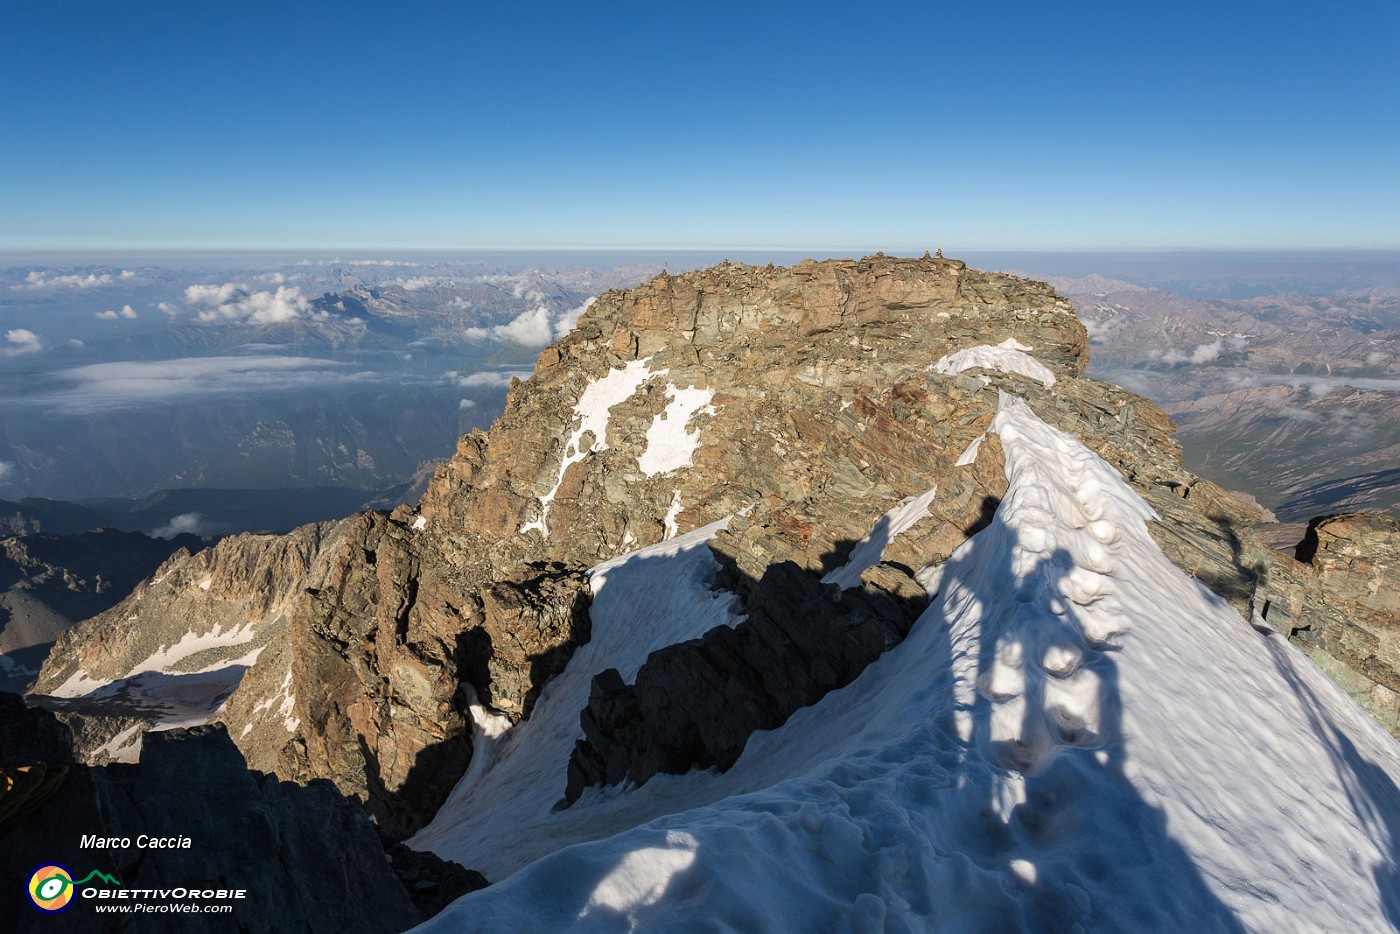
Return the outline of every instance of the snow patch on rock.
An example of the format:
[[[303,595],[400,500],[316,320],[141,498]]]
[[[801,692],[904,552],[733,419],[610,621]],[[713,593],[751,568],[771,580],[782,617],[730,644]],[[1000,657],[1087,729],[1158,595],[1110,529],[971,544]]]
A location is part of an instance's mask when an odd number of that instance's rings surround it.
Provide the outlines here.
[[[676,490],[663,520],[664,532],[664,540],[674,539],[679,533],[678,518],[683,509],[680,490]]]
[[[855,545],[846,564],[831,571],[821,579],[823,583],[837,585],[844,589],[861,586],[861,574],[882,560],[884,551],[896,537],[930,515],[929,508],[936,493],[936,487],[918,496],[904,498],[900,503],[880,517],[868,535]]]
[[[1027,353],[1032,348],[1017,341],[1013,338],[1009,338],[998,345],[977,345],[942,357],[928,369],[951,376],[969,369],[988,369],[1006,373],[1016,373],[1038,381],[1049,388],[1057,382],[1053,372]]]
[[[966,448],[956,461],[954,466],[969,466],[975,463],[981,445],[987,436],[985,432],[976,437]]]
[[[277,692],[271,697],[266,699],[255,706],[252,711],[254,715],[270,711],[276,705],[276,715],[283,718],[283,725],[288,734],[293,732],[300,726],[300,719],[292,716],[294,708],[295,698],[290,692],[293,673],[289,667]]]
[[[520,530],[521,534],[537,529],[546,539],[549,534],[547,521],[548,513],[569,466],[584,460],[587,456],[607,449],[606,435],[611,409],[632,396],[649,380],[667,374],[668,370],[653,372],[649,369],[650,357],[630,362],[589,383],[574,408],[574,416],[578,421],[566,442],[557,477],[553,487],[544,495],[539,497],[540,513],[537,518],[523,525]],[[591,434],[593,439],[588,447],[583,447],[582,440],[586,434]]]
[[[668,384],[666,391],[671,400],[663,412],[655,416],[646,436],[647,447],[639,458],[639,467],[643,474],[650,477],[689,467],[702,438],[699,430],[690,431],[687,426],[699,415],[714,415],[715,411],[711,404],[714,394],[713,390],[692,388],[679,389],[673,384]]]

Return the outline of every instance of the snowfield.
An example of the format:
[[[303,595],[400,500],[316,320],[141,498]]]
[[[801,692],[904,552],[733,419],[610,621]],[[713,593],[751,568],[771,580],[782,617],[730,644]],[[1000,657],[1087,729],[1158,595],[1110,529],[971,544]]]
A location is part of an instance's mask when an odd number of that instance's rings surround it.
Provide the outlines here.
[[[1005,451],[1009,489],[993,520],[940,567],[920,573],[935,597],[906,640],[869,666],[855,682],[792,716],[780,729],[754,735],[731,771],[657,777],[643,786],[591,791],[566,811],[550,812],[564,789],[567,760],[592,674],[615,665],[629,681],[649,650],[737,621],[731,599],[708,589],[714,565],[701,530],[609,562],[594,571],[593,639],[545,691],[531,719],[495,737],[433,823],[410,842],[482,871],[496,884],[457,901],[420,930],[720,930],[1377,931],[1400,926],[1400,747],[1281,636],[1257,633],[1229,606],[1171,563],[1147,533],[1153,512],[1116,471],[1075,439],[1048,426],[1019,398],[1003,395],[993,428]],[[873,530],[867,548],[927,508],[910,500]],[[974,364],[1022,367],[1019,358],[997,355]]]

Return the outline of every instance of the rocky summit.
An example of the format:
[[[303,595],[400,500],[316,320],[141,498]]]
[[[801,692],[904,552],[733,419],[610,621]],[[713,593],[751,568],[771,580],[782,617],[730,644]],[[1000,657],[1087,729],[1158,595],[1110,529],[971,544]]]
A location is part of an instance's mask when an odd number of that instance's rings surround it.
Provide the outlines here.
[[[179,552],[121,603],[60,636],[30,699],[68,724],[87,764],[135,760],[146,727],[220,721],[251,768],[299,784],[325,779],[369,810],[386,836],[402,840],[432,820],[474,761],[474,743],[528,719],[550,683],[590,639],[591,570],[612,559],[720,522],[707,546],[719,568],[713,593],[744,609],[744,623],[658,650],[637,671],[591,670],[588,702],[575,711],[579,739],[555,781],[556,808],[566,809],[590,788],[733,764],[754,731],[769,730],[855,677],[904,638],[930,598],[920,570],[941,564],[993,518],[1009,486],[1001,437],[991,430],[1003,393],[1021,397],[1046,424],[1077,439],[1119,472],[1160,518],[1149,530],[1164,553],[1254,623],[1306,643],[1394,731],[1400,666],[1395,640],[1395,531],[1349,516],[1317,524],[1297,558],[1267,546],[1251,528],[1268,517],[1255,504],[1184,471],[1168,417],[1140,396],[1084,376],[1090,345],[1070,303],[1046,284],[971,269],[955,259],[873,257],[772,267],[727,263],[600,296],[566,336],[541,352],[529,380],[512,382],[505,411],[490,430],[461,437],[455,455],[437,471],[419,505],[304,527],[286,536],[235,535],[200,553]]]

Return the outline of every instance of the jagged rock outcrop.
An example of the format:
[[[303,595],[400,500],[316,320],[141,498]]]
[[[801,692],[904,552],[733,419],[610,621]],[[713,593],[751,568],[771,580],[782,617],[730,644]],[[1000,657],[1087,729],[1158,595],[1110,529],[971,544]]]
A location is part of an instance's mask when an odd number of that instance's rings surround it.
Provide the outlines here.
[[[588,632],[584,568],[729,516],[711,547],[749,598],[775,566],[814,580],[842,566],[888,512],[924,494],[923,511],[876,550],[889,567],[913,570],[947,556],[986,520],[1007,488],[999,441],[986,435],[1002,388],[1016,392],[1048,423],[1075,435],[1121,471],[1164,518],[1152,531],[1170,557],[1249,615],[1270,600],[1269,621],[1314,613],[1309,571],[1280,565],[1248,530],[1263,512],[1182,470],[1172,424],[1157,407],[1125,390],[1083,377],[1089,342],[1069,303],[1043,283],[969,269],[957,260],[872,257],[767,268],[728,263],[600,296],[568,335],[540,353],[532,379],[512,383],[505,412],[489,432],[471,432],[436,472],[420,505],[304,528],[284,538],[241,536],[198,555],[173,560],[127,601],[70,634],[43,673],[38,690],[81,694],[169,652],[189,634],[250,632],[246,650],[260,649],[217,714],[252,766],[301,783],[323,776],[371,809],[385,833],[400,837],[422,824],[444,800],[472,757],[468,684],[484,709],[518,721]],[[697,648],[666,650],[654,670],[680,665],[676,693],[654,715],[597,714],[630,738],[591,766],[586,782],[683,763],[725,762],[755,725],[771,723],[860,671],[872,643],[857,637],[808,688],[775,691],[760,677],[734,679],[731,697],[760,698],[758,713],[737,717],[698,752],[670,749],[669,725],[709,684],[699,673],[737,639],[763,668],[793,660],[755,636],[715,634]],[[761,616],[801,618],[805,589],[794,585]],[[158,669],[179,674],[214,657],[191,655]],[[1021,370],[986,363],[998,353],[1026,356]],[[634,700],[651,704],[648,674],[638,676]],[[952,357],[976,348],[992,353],[964,366]]]
[[[1353,697],[1395,735],[1400,738],[1400,522],[1388,515],[1371,513],[1347,513],[1313,518],[1296,550],[1296,557],[1311,573],[1305,612],[1292,627],[1294,637],[1313,649],[1313,655]]]

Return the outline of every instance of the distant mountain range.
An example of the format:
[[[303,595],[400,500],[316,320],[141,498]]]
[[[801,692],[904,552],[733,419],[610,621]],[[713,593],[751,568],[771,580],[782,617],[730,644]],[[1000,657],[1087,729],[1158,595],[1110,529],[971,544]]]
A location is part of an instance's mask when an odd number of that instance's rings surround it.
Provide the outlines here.
[[[1198,299],[1100,277],[1051,280],[1074,303],[1092,339],[1090,373],[1140,391],[1160,404],[1177,423],[1187,465],[1207,476],[1253,494],[1284,519],[1297,521],[1322,512],[1364,508],[1400,509],[1400,478],[1392,468],[1400,459],[1400,288],[1377,286],[1327,296],[1273,295],[1242,300]]]

